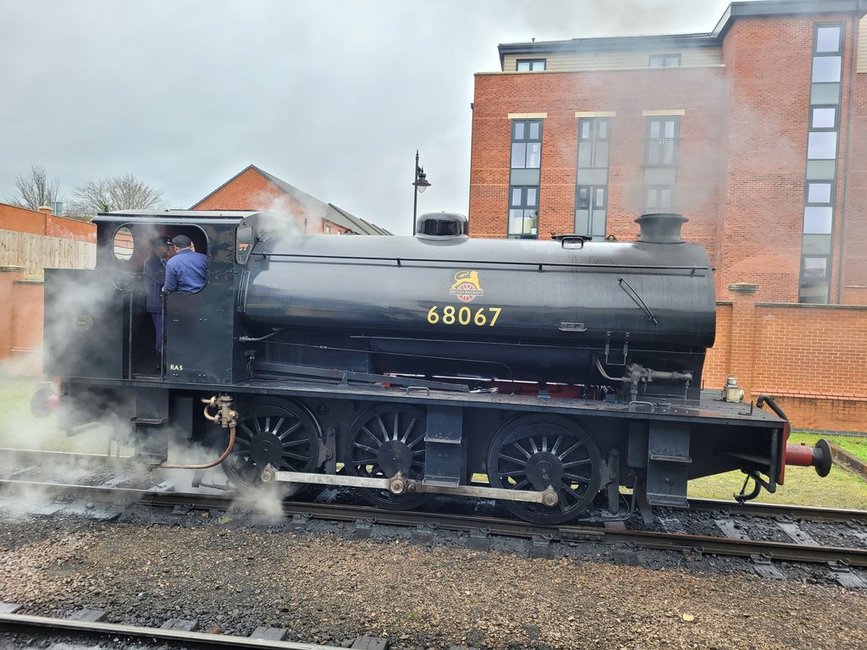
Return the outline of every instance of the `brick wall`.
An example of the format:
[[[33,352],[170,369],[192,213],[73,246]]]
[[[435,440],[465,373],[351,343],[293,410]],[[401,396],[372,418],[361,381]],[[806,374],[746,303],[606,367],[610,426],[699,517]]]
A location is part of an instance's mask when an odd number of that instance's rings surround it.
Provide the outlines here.
[[[867,73],[856,73],[852,66],[858,23],[853,16],[829,14],[740,17],[733,21],[722,43],[722,66],[528,73],[479,73],[475,78],[469,215],[473,237],[505,237],[507,226],[510,138],[509,113],[544,113],[538,237],[572,231],[577,155],[577,112],[612,111],[607,232],[619,239],[632,239],[638,230],[631,221],[641,212],[645,121],[642,110],[682,109],[677,209],[691,219],[684,227],[685,238],[706,246],[715,268],[718,299],[729,300],[728,285],[742,281],[757,284],[757,301],[797,302],[800,276],[813,30],[815,23],[845,24],[838,179],[836,194],[830,303],[867,305]]]
[[[709,351],[703,380],[705,388],[720,389],[729,375],[734,375],[747,394],[747,400],[766,394],[774,397],[790,418],[794,427],[834,431],[867,432],[867,306],[776,304],[756,302],[756,292],[746,291],[742,285],[732,302],[718,303],[717,338],[714,347]]]
[[[39,211],[35,211],[6,204],[0,203],[0,229],[36,235],[62,238],[96,244],[96,229],[94,224],[55,215],[47,208]]]
[[[843,266],[834,265],[832,278],[839,279],[832,288],[833,298],[844,304],[867,305],[867,69],[851,75],[852,89],[849,95],[847,86],[843,91],[847,93],[844,114],[849,117],[841,126],[841,158],[838,174],[848,172],[846,185],[838,194],[840,201],[838,212],[839,218],[835,225],[837,234],[836,241],[842,251]],[[851,32],[857,29],[857,23],[853,19],[847,29]],[[848,67],[852,60],[845,58],[843,67]],[[861,21],[862,30],[867,22]]]
[[[20,376],[39,377],[42,372],[41,352],[43,333],[43,283],[24,280],[25,272],[22,267],[0,267],[0,303],[7,306],[0,311],[0,360],[8,365],[3,370]]]
[[[620,239],[633,239],[638,230],[633,221],[641,213],[645,133],[645,110],[683,109],[690,119],[682,119],[681,165],[678,173],[682,204],[689,209],[690,222],[683,228],[686,236],[707,246],[713,259],[716,243],[718,161],[713,153],[720,148],[720,132],[714,127],[722,118],[724,72],[721,68],[672,68],[654,70],[653,76],[639,70],[618,70],[530,75],[476,74],[471,162],[470,215],[473,237],[505,237],[507,224],[510,140],[510,113],[548,113],[543,122],[539,224],[540,238],[548,238],[553,232],[572,232],[577,158],[577,111],[613,111],[610,138],[608,232]]]

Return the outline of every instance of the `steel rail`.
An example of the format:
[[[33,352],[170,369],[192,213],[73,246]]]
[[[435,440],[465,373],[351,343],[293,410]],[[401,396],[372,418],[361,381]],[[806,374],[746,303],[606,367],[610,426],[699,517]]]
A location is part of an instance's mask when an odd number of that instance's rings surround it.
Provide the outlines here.
[[[700,511],[727,511],[732,515],[756,516],[790,518],[794,520],[804,520],[841,523],[867,521],[867,510],[826,508],[822,507],[751,502],[742,504],[732,501],[696,498],[688,499],[690,509]],[[94,465],[133,469],[141,467],[141,463],[129,456],[116,456],[54,451],[0,448],[0,467],[5,456],[15,454],[19,465],[26,461],[36,464],[55,465],[59,463],[76,464],[79,468],[83,465]],[[0,481],[1,486],[5,481]]]
[[[330,650],[337,647],[284,641],[278,641],[256,638],[136,626],[131,625],[84,621],[15,614],[0,614],[0,631],[11,633],[18,631],[38,632],[45,636],[57,636],[59,632],[110,638],[120,637],[155,640],[176,645],[184,644],[207,648],[218,647],[271,649],[276,650]]]
[[[645,548],[669,550],[696,550],[706,553],[729,556],[750,557],[757,555],[772,559],[795,562],[816,563],[838,562],[857,567],[867,567],[867,548],[852,548],[802,545],[793,543],[711,537],[712,536],[648,531],[606,531],[606,540],[615,543],[625,543],[630,542]]]
[[[847,523],[845,522],[862,521],[867,522],[867,510],[826,508],[826,507],[750,502],[742,504],[732,501],[709,499],[690,498],[688,501],[690,509],[702,511],[713,511],[726,510],[732,515],[776,517],[785,517],[815,521]]]
[[[706,553],[745,557],[763,555],[780,560],[817,563],[844,562],[852,566],[867,567],[867,548],[830,547],[758,540],[745,540],[679,533],[619,529],[577,525],[543,526],[492,517],[388,510],[365,506],[284,501],[282,507],[284,515],[298,518],[303,525],[309,519],[350,522],[364,522],[432,530],[437,528],[457,532],[472,532],[483,530],[492,535],[531,539],[539,537],[563,542],[582,541],[610,544],[635,544],[645,548],[668,550],[700,550]],[[161,492],[138,489],[84,486],[44,483],[35,484],[24,481],[0,481],[0,489],[36,488],[52,494],[76,494],[86,499],[129,503],[137,501],[150,505],[165,506],[187,505],[202,508],[228,508],[232,506],[256,510],[256,499],[219,495]]]

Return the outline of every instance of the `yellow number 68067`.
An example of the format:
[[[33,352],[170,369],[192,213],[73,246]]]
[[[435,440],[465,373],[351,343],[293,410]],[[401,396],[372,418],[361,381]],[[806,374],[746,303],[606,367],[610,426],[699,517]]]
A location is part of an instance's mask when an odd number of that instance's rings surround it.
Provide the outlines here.
[[[475,326],[480,327],[488,326],[493,327],[496,323],[502,310],[502,307],[480,307],[475,310],[468,306],[457,307],[450,305],[442,307],[435,305],[427,311],[427,322],[432,325],[441,323],[445,325]]]

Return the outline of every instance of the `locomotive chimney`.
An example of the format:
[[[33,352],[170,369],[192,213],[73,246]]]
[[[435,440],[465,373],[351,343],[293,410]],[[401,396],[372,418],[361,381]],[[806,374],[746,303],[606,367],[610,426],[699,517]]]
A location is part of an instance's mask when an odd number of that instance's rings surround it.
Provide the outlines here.
[[[689,220],[682,215],[671,213],[652,213],[642,215],[634,221],[640,225],[640,233],[636,242],[662,244],[671,244],[684,243],[681,233],[682,224]]]
[[[418,218],[416,232],[417,239],[434,241],[466,239],[469,231],[467,218],[461,214],[440,212],[423,214]]]

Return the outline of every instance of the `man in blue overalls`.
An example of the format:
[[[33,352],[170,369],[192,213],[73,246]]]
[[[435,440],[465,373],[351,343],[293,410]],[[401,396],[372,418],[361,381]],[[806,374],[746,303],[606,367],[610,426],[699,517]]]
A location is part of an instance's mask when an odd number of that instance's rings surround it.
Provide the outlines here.
[[[208,257],[195,251],[191,239],[185,235],[177,235],[172,240],[175,254],[166,264],[165,284],[162,292],[169,293],[174,292],[190,294],[200,291],[206,285],[208,270]]]

